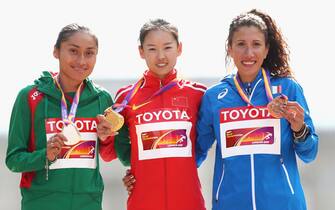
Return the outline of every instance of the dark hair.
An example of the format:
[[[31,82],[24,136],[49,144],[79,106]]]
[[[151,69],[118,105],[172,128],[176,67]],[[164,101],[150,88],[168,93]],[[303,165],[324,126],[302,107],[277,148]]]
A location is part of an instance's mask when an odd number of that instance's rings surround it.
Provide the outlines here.
[[[150,20],[142,26],[139,37],[140,45],[142,48],[144,41],[144,40],[147,35],[150,31],[159,30],[165,31],[171,33],[175,39],[177,43],[178,46],[179,44],[178,31],[177,27],[168,22],[163,19],[153,19],[155,20]]]
[[[290,75],[292,75],[292,71],[289,65],[289,51],[287,43],[284,39],[282,34],[276,24],[269,15],[256,9],[252,9],[252,10],[246,13],[240,15],[233,19],[230,25],[228,37],[226,43],[226,53],[227,51],[226,60],[227,64],[229,59],[228,50],[232,43],[232,39],[235,31],[241,27],[246,26],[254,26],[258,28],[264,35],[266,44],[269,48],[269,50],[266,58],[263,62],[262,67],[269,71],[270,71],[271,75],[277,77],[284,77]]]
[[[97,48],[98,46],[98,40],[97,38],[88,27],[82,26],[75,23],[71,24],[70,24],[62,28],[63,29],[59,32],[57,40],[55,46],[55,48],[60,49],[61,43],[68,40],[72,35],[78,32],[84,32],[90,34],[95,40]]]

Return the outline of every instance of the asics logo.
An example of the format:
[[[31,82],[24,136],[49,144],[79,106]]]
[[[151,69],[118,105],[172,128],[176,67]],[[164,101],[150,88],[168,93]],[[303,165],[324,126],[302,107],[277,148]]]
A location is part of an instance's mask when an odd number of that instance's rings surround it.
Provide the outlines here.
[[[224,88],[222,92],[218,94],[218,98],[219,100],[225,97],[228,92],[228,90],[226,87],[225,90]]]

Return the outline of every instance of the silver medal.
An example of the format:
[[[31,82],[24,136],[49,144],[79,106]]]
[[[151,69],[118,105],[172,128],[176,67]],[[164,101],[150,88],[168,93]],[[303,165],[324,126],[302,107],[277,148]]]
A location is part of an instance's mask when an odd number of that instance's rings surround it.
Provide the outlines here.
[[[62,132],[62,133],[67,139],[67,141],[63,142],[67,145],[73,145],[78,143],[81,139],[80,133],[79,132],[75,125],[72,123],[71,123],[67,125],[64,125]]]

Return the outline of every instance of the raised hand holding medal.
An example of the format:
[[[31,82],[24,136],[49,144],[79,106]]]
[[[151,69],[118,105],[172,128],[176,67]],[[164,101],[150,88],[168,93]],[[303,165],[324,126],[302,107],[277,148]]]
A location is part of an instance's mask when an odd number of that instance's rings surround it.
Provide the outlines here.
[[[281,95],[275,98],[270,102],[268,103],[267,107],[271,116],[276,117],[274,118],[279,118],[283,117],[284,109],[286,108],[288,101],[288,97],[282,94]]]
[[[124,119],[122,115],[118,113],[120,112],[125,108],[130,100],[136,93],[142,84],[143,80],[143,77],[142,79],[138,81],[128,93],[124,99],[121,103],[122,104],[114,104],[113,106],[109,107],[104,111],[104,115],[98,115],[97,118],[99,122],[97,126],[97,132],[99,139],[103,140],[103,141],[108,138],[107,137],[116,135],[118,130],[122,127],[124,123]]]
[[[104,116],[105,114],[106,119],[112,126],[111,130],[114,132],[118,131],[123,125],[124,123],[124,119],[122,115],[115,111],[114,111],[112,107],[108,107],[104,112]]]
[[[101,141],[105,141],[108,137],[117,135],[118,133],[117,131],[122,127],[124,123],[124,119],[122,115],[116,112],[111,108],[113,107],[110,107],[105,110],[104,115],[97,115],[98,124],[97,127],[97,134],[99,138]]]
[[[67,112],[67,105],[64,92],[57,78],[54,78],[54,80],[62,94],[61,104],[61,108],[62,118],[64,125],[63,127],[62,134],[66,137],[67,141],[63,142],[67,145],[73,145],[78,143],[81,139],[80,133],[77,128],[74,122],[75,118],[75,116],[79,102],[80,95],[83,83],[80,84],[75,94],[70,110],[69,115]]]

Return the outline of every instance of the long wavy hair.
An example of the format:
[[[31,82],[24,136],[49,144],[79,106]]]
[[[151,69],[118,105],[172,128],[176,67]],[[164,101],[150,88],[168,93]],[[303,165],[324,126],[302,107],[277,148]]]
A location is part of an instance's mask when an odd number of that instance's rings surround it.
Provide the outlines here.
[[[240,15],[233,19],[230,25],[228,37],[226,41],[226,64],[228,64],[230,60],[230,57],[228,53],[228,48],[231,46],[234,33],[236,31],[241,27],[246,26],[254,26],[258,28],[264,35],[266,44],[269,48],[267,56],[262,63],[262,67],[269,71],[272,76],[277,77],[282,77],[293,76],[293,73],[289,65],[289,51],[288,46],[280,30],[277,26],[273,19],[267,14],[255,9],[253,9],[248,12]]]

